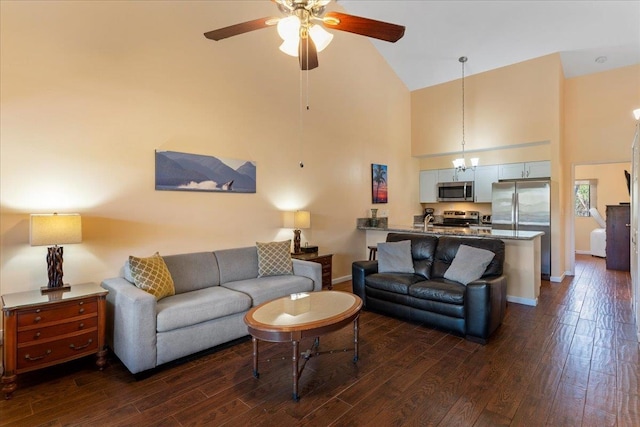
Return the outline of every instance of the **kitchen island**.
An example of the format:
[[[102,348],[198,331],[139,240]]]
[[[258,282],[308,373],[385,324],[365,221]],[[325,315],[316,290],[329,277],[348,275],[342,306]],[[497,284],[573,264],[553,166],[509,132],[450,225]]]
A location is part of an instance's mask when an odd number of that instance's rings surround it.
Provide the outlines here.
[[[505,252],[504,273],[507,278],[507,300],[511,302],[533,306],[537,305],[541,282],[541,237],[544,233],[540,232],[524,231],[495,230],[479,227],[440,227],[436,226],[420,227],[397,225],[390,225],[384,228],[363,226],[358,226],[357,229],[366,232],[366,244],[363,250],[363,259],[366,259],[367,246],[373,246],[385,241],[388,233],[411,233],[437,235],[450,235],[473,238],[496,238],[505,242]]]

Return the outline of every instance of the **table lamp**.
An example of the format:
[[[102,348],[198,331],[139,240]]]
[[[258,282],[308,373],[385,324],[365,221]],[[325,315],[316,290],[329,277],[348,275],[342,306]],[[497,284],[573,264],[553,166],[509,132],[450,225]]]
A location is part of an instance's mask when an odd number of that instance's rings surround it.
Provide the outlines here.
[[[301,210],[293,212],[293,215],[285,215],[284,227],[289,228],[294,228],[294,248],[293,250],[294,254],[299,254],[301,251],[301,229],[306,229],[310,228],[310,211],[299,211]]]
[[[79,214],[32,214],[30,222],[30,245],[35,246],[54,245],[48,248],[47,258],[48,278],[48,285],[40,288],[44,292],[64,289],[70,287],[63,284],[63,248],[58,244],[77,243],[82,242],[81,217]]]

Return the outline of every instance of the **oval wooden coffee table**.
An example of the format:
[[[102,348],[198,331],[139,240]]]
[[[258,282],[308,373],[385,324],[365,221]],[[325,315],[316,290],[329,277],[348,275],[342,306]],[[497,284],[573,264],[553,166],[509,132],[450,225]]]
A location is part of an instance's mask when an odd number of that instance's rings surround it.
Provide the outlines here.
[[[354,362],[358,361],[358,320],[362,305],[362,300],[357,296],[348,292],[336,291],[322,291],[305,294],[295,294],[267,302],[253,308],[245,315],[244,320],[252,337],[253,349],[253,375],[258,379],[258,340],[273,342],[292,342],[293,400],[299,400],[298,387],[298,380],[310,356],[322,354],[317,351],[319,344],[319,336],[342,328],[353,321],[354,328]],[[300,355],[299,348],[299,342],[304,338],[315,337],[313,347]],[[299,368],[299,359],[301,355],[305,359],[304,364]]]

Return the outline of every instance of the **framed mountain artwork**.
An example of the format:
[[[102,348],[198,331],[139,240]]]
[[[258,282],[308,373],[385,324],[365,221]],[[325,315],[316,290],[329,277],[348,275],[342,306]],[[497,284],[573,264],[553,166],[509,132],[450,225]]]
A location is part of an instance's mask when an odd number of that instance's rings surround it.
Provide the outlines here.
[[[155,151],[155,190],[218,192],[243,193],[256,193],[256,166],[254,161],[240,160],[211,156],[168,151]]]

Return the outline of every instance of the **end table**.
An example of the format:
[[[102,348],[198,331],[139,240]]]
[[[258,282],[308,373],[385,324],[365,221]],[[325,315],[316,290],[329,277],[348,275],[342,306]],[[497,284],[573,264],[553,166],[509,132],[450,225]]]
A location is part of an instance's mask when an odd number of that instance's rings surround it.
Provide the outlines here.
[[[319,255],[317,251],[312,253],[305,253],[291,254],[292,258],[308,261],[316,262],[322,265],[322,286],[332,290],[332,258],[333,254],[325,254]]]
[[[108,291],[94,283],[72,285],[69,290],[51,291],[43,294],[38,290],[6,294],[2,296],[2,305],[4,325],[4,343],[3,348],[4,372],[1,381],[5,399],[10,399],[17,386],[16,381],[19,374],[55,365],[92,354],[97,354],[96,364],[101,371],[106,363],[105,331],[106,317],[106,296]]]

